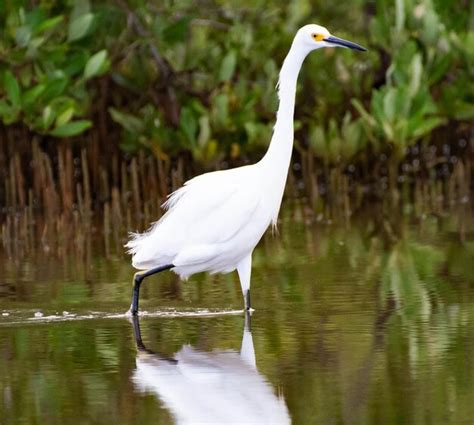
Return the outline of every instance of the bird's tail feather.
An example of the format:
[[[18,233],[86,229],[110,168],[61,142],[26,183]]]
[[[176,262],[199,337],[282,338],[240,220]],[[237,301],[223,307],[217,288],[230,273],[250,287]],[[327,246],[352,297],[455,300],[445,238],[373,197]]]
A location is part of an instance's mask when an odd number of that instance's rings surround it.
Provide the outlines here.
[[[123,246],[127,249],[127,253],[132,255],[136,254],[145,241],[156,228],[160,222],[160,220],[151,224],[149,229],[142,233],[136,232],[129,232],[129,238],[128,242]]]

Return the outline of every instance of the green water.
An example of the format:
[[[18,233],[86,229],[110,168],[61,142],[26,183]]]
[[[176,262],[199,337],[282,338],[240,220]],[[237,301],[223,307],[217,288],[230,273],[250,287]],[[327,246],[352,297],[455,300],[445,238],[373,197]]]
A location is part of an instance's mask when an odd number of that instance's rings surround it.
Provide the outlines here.
[[[317,424],[474,424],[474,223],[472,210],[454,211],[443,217],[430,216],[400,220],[369,211],[350,221],[309,223],[299,214],[287,214],[276,237],[267,235],[255,252],[252,285],[252,303],[256,309],[247,328],[242,312],[242,299],[236,274],[217,276],[198,275],[183,284],[171,272],[150,279],[143,284],[141,308],[149,313],[140,318],[141,335],[147,350],[136,350],[133,323],[121,315],[129,307],[131,273],[127,258],[105,258],[100,241],[93,245],[93,251],[82,258],[78,253],[63,256],[41,253],[15,258],[0,257],[0,424],[118,424],[219,423],[231,422]]]

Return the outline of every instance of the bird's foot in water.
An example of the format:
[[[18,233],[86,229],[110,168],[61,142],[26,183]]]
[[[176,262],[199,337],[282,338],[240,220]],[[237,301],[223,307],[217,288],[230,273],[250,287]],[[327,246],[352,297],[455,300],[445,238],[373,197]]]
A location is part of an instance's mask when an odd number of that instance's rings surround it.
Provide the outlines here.
[[[249,289],[245,292],[244,297],[244,311],[248,312],[250,313],[254,311],[254,309],[252,309],[251,304],[250,289]]]
[[[128,317],[136,317],[140,315],[142,313],[136,310],[134,312],[133,303],[127,311],[126,310],[125,316]]]

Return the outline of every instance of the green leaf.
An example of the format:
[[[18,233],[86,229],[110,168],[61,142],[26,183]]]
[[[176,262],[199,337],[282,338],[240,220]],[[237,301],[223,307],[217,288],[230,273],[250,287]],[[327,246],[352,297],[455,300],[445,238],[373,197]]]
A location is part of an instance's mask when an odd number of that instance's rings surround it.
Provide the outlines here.
[[[61,77],[53,79],[48,82],[44,91],[41,96],[41,99],[46,103],[62,94],[65,90],[68,84],[68,79]]]
[[[84,71],[84,78],[89,79],[101,75],[107,71],[110,65],[110,61],[108,59],[107,54],[107,50],[101,50],[89,58],[86,64]]]
[[[438,60],[435,63],[431,65],[431,69],[429,69],[428,82],[428,86],[432,85],[445,76],[448,70],[451,65],[453,59],[453,55],[449,51],[448,53],[436,59]]]
[[[59,24],[63,20],[64,16],[60,15],[55,17],[48,19],[43,22],[38,26],[37,31],[40,32],[45,31],[54,27]]]
[[[411,79],[409,89],[409,95],[412,97],[416,95],[420,88],[421,81],[423,69],[421,54],[416,54],[413,58],[410,68]]]
[[[43,110],[42,119],[42,123],[43,129],[46,129],[50,127],[53,122],[55,117],[55,113],[52,107],[48,105]]]
[[[231,49],[227,54],[222,61],[219,73],[219,81],[226,81],[230,80],[234,73],[237,61],[237,55],[235,51]]]
[[[73,106],[69,107],[59,114],[56,120],[56,127],[58,128],[69,122],[72,118],[74,114],[75,110]]]
[[[210,121],[208,116],[201,116],[199,119],[199,131],[198,140],[197,142],[198,146],[203,147],[208,143],[211,137],[211,134]]]
[[[21,103],[21,92],[19,84],[15,77],[11,71],[6,71],[4,75],[4,85],[9,99],[13,106],[20,109]]]
[[[215,114],[216,120],[220,125],[226,126],[229,118],[229,99],[226,93],[220,93],[214,97],[213,102],[213,109]]]
[[[23,99],[23,103],[25,106],[29,105],[33,105],[41,94],[45,91],[46,86],[43,84],[38,84],[24,92]]]
[[[68,32],[68,41],[75,41],[80,39],[87,35],[92,26],[94,19],[94,15],[91,13],[87,13],[80,16],[70,22]]]
[[[62,68],[63,73],[70,77],[80,73],[82,74],[86,64],[88,60],[88,53],[82,50],[69,54],[67,62]]]
[[[428,134],[436,128],[445,123],[445,120],[442,119],[437,117],[425,117],[422,122],[419,122],[413,132],[413,137],[415,138],[419,138],[424,136]]]
[[[116,123],[120,124],[123,128],[131,133],[136,134],[141,134],[144,130],[144,124],[140,119],[133,115],[125,113],[114,108],[110,107],[108,110],[112,118]]]
[[[357,99],[352,99],[351,103],[352,103],[359,113],[364,121],[369,125],[374,127],[376,126],[376,122],[374,118],[366,111],[361,102]]]
[[[79,120],[77,121],[69,122],[57,127],[49,133],[56,137],[71,137],[79,134],[86,130],[92,126],[92,122],[89,120]]]
[[[258,127],[256,123],[252,122],[246,122],[244,125],[245,130],[247,134],[247,139],[248,137],[249,142],[251,142],[257,137],[258,133]]]
[[[395,27],[397,32],[399,33],[403,30],[405,22],[405,7],[404,1],[406,0],[397,0],[395,1],[396,11],[396,20]]]
[[[316,155],[326,159],[328,151],[326,141],[326,136],[324,130],[321,126],[315,126],[310,130],[309,137],[310,146]]]

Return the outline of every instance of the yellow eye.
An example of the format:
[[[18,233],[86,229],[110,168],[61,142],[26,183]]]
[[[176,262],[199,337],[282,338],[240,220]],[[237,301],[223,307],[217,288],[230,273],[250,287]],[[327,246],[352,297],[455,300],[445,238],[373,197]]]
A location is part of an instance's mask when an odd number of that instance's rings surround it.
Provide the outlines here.
[[[324,35],[315,33],[314,33],[313,32],[312,37],[314,40],[319,42],[324,40]]]

